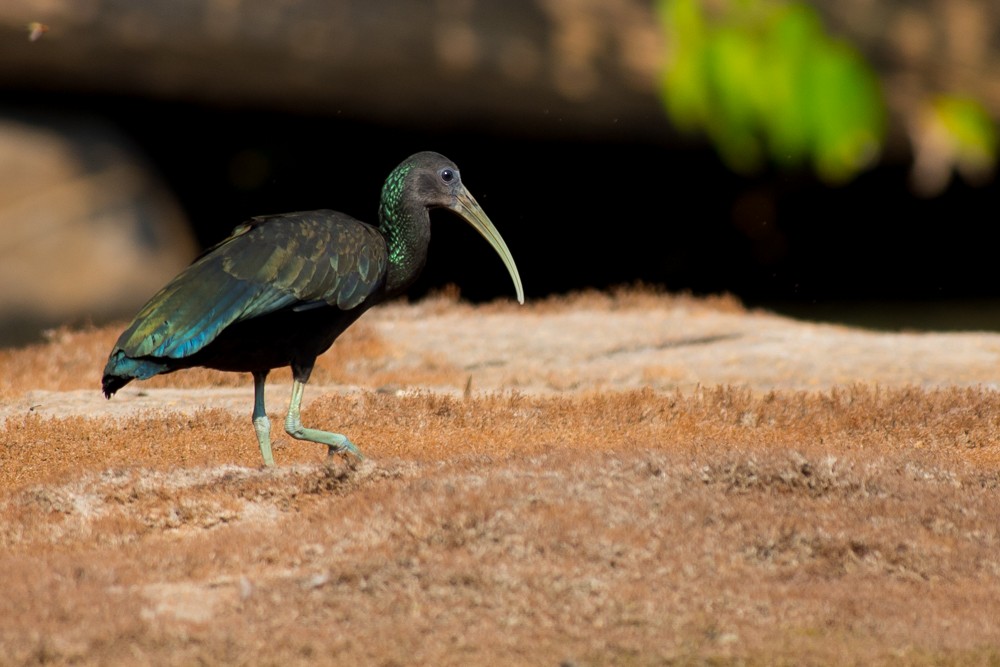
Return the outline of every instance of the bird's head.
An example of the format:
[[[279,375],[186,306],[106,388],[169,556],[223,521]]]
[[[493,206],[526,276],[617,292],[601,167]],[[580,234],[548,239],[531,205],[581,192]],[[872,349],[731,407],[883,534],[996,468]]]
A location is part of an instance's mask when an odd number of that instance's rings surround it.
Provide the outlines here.
[[[517,268],[508,247],[497,230],[481,207],[463,185],[460,173],[456,165],[445,156],[432,152],[421,152],[411,156],[397,167],[385,182],[382,195],[383,209],[398,206],[405,201],[416,203],[428,209],[441,208],[451,209],[481,234],[501,257],[513,280],[519,303],[524,303],[523,289]]]

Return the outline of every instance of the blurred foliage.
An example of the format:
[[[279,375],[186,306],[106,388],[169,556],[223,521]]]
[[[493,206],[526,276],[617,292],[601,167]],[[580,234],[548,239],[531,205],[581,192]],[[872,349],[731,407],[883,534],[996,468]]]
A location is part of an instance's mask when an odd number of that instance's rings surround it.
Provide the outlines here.
[[[669,56],[662,78],[661,95],[670,119],[683,131],[705,130],[730,168],[745,172],[759,168],[768,158],[786,168],[810,162],[827,182],[843,182],[871,163],[879,154],[885,130],[885,109],[877,77],[854,48],[827,35],[815,10],[803,4],[776,0],[716,0],[710,4],[701,0],[658,0],[659,15],[668,40]]]
[[[949,139],[954,149],[956,167],[972,179],[984,172],[992,171],[996,163],[997,137],[996,129],[986,109],[977,101],[968,97],[944,96],[933,101],[931,105],[931,113],[934,120]]]
[[[972,98],[954,95],[938,97],[928,101],[912,131],[915,156],[912,184],[918,194],[928,196],[940,194],[947,186],[953,172],[957,171],[969,182],[976,184],[986,182],[993,174],[997,161],[998,137],[996,127],[984,106]]]

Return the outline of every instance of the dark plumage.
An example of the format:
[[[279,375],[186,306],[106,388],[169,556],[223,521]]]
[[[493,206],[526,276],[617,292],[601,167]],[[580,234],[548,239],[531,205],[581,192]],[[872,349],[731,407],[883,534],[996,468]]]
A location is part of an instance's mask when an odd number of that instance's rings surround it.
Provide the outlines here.
[[[318,355],[327,350],[338,336],[370,307],[405,290],[418,276],[425,263],[430,236],[430,208],[450,208],[477,229],[499,253],[514,280],[519,302],[524,303],[519,274],[507,247],[491,222],[462,184],[458,168],[444,156],[425,151],[409,157],[388,176],[382,191],[378,228],[341,213],[323,210],[255,218],[237,227],[229,238],[209,249],[150,299],[120,336],[104,369],[102,384],[107,398],[130,381],[195,366],[253,373],[255,384],[254,424],[265,465],[272,465],[269,421],[263,408],[264,382],[270,369],[291,366],[294,384],[285,427],[293,437],[326,444],[332,453],[348,451],[361,456],[344,435],[304,428],[299,421],[300,396]]]

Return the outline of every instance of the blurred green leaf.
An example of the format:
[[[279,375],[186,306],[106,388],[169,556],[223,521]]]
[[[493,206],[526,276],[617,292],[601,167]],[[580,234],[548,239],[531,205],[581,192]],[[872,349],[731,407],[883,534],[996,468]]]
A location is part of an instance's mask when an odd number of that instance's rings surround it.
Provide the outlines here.
[[[845,181],[872,162],[877,154],[881,141],[883,118],[881,106],[870,104],[870,100],[879,96],[879,90],[874,76],[856,53],[845,45],[834,43],[815,53],[811,63],[813,123],[812,132],[814,139],[812,154],[816,170],[828,181],[839,182]]]
[[[753,75],[759,67],[758,43],[745,32],[731,27],[723,27],[717,31],[713,39],[706,45],[707,65],[710,99],[715,102],[708,108],[707,123],[709,133],[713,138],[727,161],[742,170],[756,167],[763,157],[756,125],[757,115],[752,87],[754,79]]]
[[[668,114],[682,130],[691,131],[697,128],[708,113],[709,105],[707,90],[707,80],[703,72],[703,48],[705,37],[705,25],[699,5],[700,0],[672,0],[661,5],[661,22],[671,44],[670,66],[665,70],[662,81],[662,94]]]
[[[802,163],[807,159],[810,149],[810,98],[802,93],[808,83],[810,53],[816,40],[822,36],[821,25],[813,13],[795,4],[777,9],[769,16],[763,46],[765,56],[760,76],[761,81],[758,108],[764,134],[772,156],[779,164],[790,166]]]

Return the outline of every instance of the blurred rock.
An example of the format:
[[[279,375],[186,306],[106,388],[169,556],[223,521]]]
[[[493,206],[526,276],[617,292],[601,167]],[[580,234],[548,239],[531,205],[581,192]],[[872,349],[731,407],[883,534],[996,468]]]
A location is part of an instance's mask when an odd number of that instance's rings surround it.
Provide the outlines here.
[[[64,323],[128,316],[193,257],[197,249],[181,209],[124,138],[107,127],[94,122],[58,120],[46,122],[0,116],[0,345],[36,339],[43,328]]]

